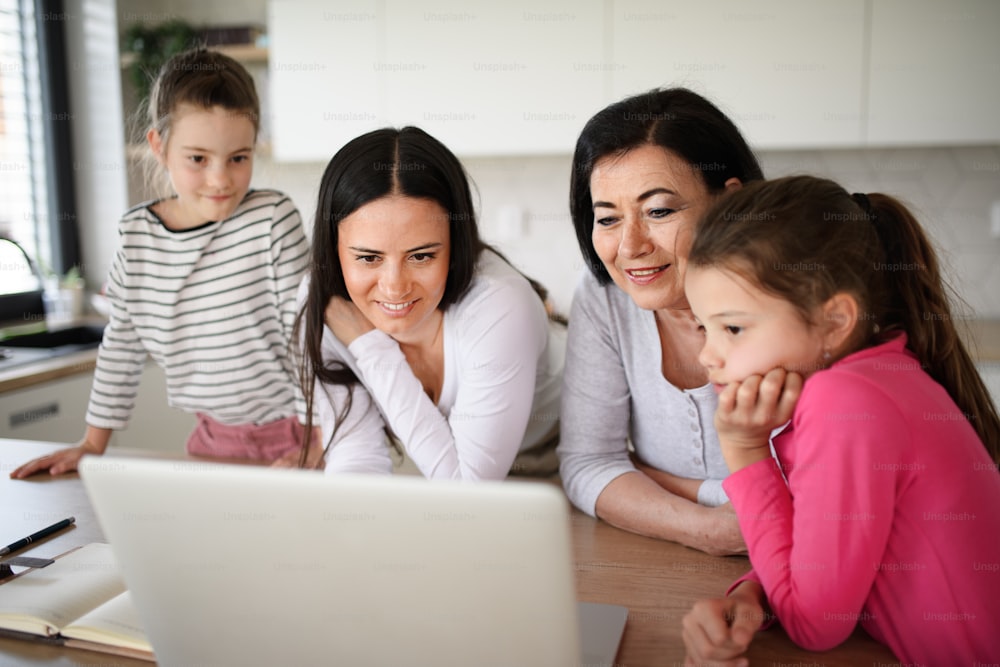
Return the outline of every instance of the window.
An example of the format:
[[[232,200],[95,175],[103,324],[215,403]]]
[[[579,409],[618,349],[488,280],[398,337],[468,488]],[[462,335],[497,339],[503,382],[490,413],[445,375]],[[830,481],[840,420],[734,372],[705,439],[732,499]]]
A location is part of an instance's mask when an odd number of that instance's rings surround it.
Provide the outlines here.
[[[0,220],[0,235],[14,239],[32,256],[51,266],[51,254],[39,250],[48,247],[47,225],[37,225],[36,221],[47,214],[47,199],[43,141],[40,133],[42,112],[34,15],[32,4],[19,0],[0,0],[0,110]]]
[[[79,246],[75,219],[69,111],[65,61],[64,14],[61,0],[0,0],[0,235],[16,240],[42,269],[61,274],[79,263]]]

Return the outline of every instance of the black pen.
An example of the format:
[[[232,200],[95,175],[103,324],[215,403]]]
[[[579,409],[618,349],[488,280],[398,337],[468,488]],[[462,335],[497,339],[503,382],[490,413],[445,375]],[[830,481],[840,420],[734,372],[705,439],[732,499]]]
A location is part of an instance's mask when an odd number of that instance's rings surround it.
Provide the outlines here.
[[[4,547],[0,548],[0,556],[3,556],[14,551],[21,549],[38,540],[48,536],[65,528],[75,523],[75,517],[69,517],[49,526],[30,535],[14,542]]]

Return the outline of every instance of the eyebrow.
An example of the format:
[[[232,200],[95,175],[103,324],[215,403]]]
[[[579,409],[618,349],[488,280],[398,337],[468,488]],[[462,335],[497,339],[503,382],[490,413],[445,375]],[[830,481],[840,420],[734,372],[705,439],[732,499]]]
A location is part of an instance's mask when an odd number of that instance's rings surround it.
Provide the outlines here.
[[[642,193],[636,199],[637,202],[641,202],[650,197],[657,194],[661,194],[676,195],[676,192],[667,188],[657,187]],[[615,205],[609,202],[601,201],[595,201],[593,204],[593,208],[615,208]]]
[[[744,317],[753,316],[752,314],[744,311],[724,311],[712,314],[707,317],[708,320],[714,319],[734,317]]]
[[[182,150],[209,153],[213,152],[209,149],[196,146],[185,145],[180,147]],[[233,155],[246,152],[253,152],[253,146],[246,147],[240,148],[230,153],[230,155]]]
[[[404,254],[412,253],[423,250],[437,249],[443,246],[443,244],[439,242],[432,242],[415,247],[404,251]],[[384,254],[384,251],[366,248],[358,246],[349,246],[350,250],[357,252],[369,254]]]

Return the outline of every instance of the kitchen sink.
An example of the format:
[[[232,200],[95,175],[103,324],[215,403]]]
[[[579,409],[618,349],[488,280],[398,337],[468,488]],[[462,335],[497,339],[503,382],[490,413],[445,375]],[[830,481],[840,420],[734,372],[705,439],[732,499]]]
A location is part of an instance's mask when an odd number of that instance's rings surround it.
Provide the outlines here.
[[[17,367],[50,358],[55,356],[55,351],[48,349],[26,348],[12,348],[4,347],[0,343],[0,371],[5,371],[11,368]]]
[[[0,348],[40,348],[47,349],[71,347],[75,349],[85,349],[97,347],[102,340],[104,325],[83,325],[60,329],[19,335],[0,340]]]

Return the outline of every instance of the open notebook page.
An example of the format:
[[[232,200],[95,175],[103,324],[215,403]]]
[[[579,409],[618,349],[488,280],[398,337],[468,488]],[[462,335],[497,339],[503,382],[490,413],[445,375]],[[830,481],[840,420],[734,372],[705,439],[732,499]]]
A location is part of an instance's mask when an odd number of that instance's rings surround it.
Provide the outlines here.
[[[63,628],[62,633],[65,637],[101,643],[110,643],[116,646],[151,652],[152,648],[141,625],[138,613],[132,602],[130,595],[127,591],[74,621],[67,627]]]
[[[91,543],[57,559],[50,566],[28,572],[0,586],[0,627],[40,635],[55,635],[63,627],[105,602],[125,591],[125,584],[110,546],[102,543]]]

